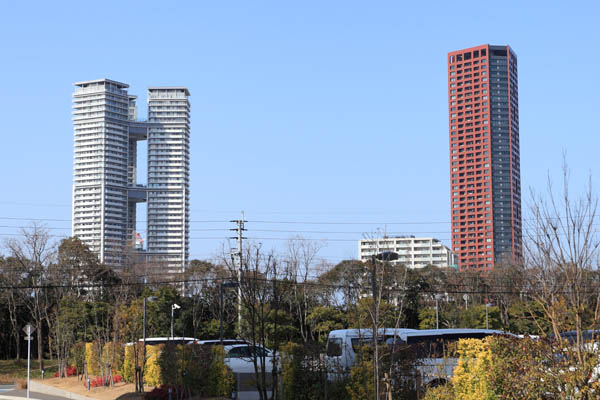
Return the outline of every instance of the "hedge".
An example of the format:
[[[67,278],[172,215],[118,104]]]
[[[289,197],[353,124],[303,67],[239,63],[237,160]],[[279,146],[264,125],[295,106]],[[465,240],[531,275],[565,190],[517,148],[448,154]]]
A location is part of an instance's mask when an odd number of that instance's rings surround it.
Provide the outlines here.
[[[164,377],[163,371],[160,365],[160,359],[161,353],[165,346],[161,344],[161,345],[146,346],[146,359],[144,371],[144,381],[145,385],[152,386],[158,386],[164,383],[163,375]]]
[[[482,340],[476,339],[462,339],[458,341],[457,351],[459,358],[458,363],[454,370],[452,381],[456,400],[488,400],[495,399],[496,397],[490,384],[488,373],[491,370],[493,363],[492,351],[491,353],[489,342],[494,337],[488,337]]]
[[[230,398],[234,387],[234,376],[232,371],[225,363],[225,352],[223,346],[212,346],[210,366],[208,377],[208,382],[205,394],[209,396],[218,396]]]
[[[88,376],[96,376],[100,375],[100,368],[99,361],[98,346],[96,342],[89,342],[85,344],[85,357],[87,369]]]
[[[110,363],[112,370],[112,375],[118,375],[122,369],[123,359],[123,347],[120,345],[115,346],[113,342],[109,342],[104,345],[102,357],[102,361],[107,368]]]
[[[135,382],[135,356],[136,344],[132,345],[126,345],[124,349],[124,356],[123,363],[121,367],[121,374],[126,382],[132,383]],[[138,357],[141,357],[141,353],[139,353]]]

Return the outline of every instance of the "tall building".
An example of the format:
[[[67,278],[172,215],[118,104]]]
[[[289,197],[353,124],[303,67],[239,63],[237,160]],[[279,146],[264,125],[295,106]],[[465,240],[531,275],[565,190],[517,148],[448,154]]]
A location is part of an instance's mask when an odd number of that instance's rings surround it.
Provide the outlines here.
[[[385,252],[394,252],[398,255],[398,259],[390,262],[393,264],[402,264],[410,268],[422,268],[429,265],[441,267],[456,267],[456,258],[453,252],[436,238],[428,237],[400,236],[402,237],[388,237],[372,239],[359,240],[358,245],[358,260],[368,262],[375,255]]]
[[[148,91],[148,120],[151,124],[148,135],[148,215],[147,222],[148,236],[147,249],[150,254],[162,254],[162,259],[172,265],[178,265],[186,262],[189,257],[189,156],[190,112],[189,93],[186,88],[178,87],[161,88],[151,87]]]
[[[137,121],[137,97],[127,94],[128,85],[107,79],[76,82],[73,98],[74,150],[74,176],[72,208],[72,235],[80,238],[107,265],[119,267],[135,246],[137,214],[137,203],[148,201],[147,225],[148,229],[147,251],[140,252],[150,261],[164,262],[169,272],[178,272],[184,269],[189,257],[189,165],[190,106],[188,89],[179,87],[148,88],[149,121]],[[148,140],[148,187],[137,183],[137,143],[142,140]]]
[[[485,45],[448,53],[448,79],[450,147],[451,203],[452,248],[458,257],[460,269],[492,269],[495,263],[506,262],[518,262],[522,256],[521,201],[517,66],[517,56],[509,46]]]

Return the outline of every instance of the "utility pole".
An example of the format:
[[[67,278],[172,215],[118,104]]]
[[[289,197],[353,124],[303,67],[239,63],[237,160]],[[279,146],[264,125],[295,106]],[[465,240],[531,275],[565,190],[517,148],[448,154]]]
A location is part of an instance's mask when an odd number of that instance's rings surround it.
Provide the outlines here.
[[[374,399],[379,400],[379,382],[378,359],[378,312],[377,301],[378,297],[377,290],[377,266],[376,253],[372,257],[372,286],[373,308],[373,332],[372,336],[373,354],[374,378]]]
[[[232,249],[232,259],[237,258],[238,268],[237,272],[238,286],[238,295],[237,293],[238,301],[237,307],[238,309],[238,336],[240,335],[241,329],[241,320],[242,302],[241,283],[241,279],[243,264],[243,240],[248,238],[243,236],[243,232],[247,230],[244,227],[245,222],[247,222],[244,218],[244,213],[242,210],[242,218],[238,220],[232,220],[229,222],[235,223],[237,227],[229,230],[238,232],[236,237],[230,237],[230,239],[235,239],[237,242],[237,249]]]

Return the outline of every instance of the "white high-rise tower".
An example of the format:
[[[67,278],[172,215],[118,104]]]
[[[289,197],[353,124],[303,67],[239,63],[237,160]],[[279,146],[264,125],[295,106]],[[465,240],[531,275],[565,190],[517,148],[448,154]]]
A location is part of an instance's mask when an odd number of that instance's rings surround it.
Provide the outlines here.
[[[150,87],[148,91],[148,121],[151,125],[148,134],[148,252],[161,255],[162,260],[167,262],[171,269],[176,269],[185,264],[189,256],[189,156],[190,112],[189,93],[187,89],[182,87],[170,87],[164,88]]]
[[[189,156],[190,114],[189,93],[186,88],[150,88],[148,97],[149,109],[149,121],[137,121],[137,98],[127,94],[128,85],[107,79],[74,83],[76,87],[73,98],[74,150],[74,175],[72,208],[72,234],[86,243],[102,262],[118,268],[135,246],[136,203],[148,201],[148,249],[139,253],[149,261],[157,262],[165,266],[169,272],[180,272],[185,269],[189,256]],[[148,187],[137,184],[137,141],[148,139]]]

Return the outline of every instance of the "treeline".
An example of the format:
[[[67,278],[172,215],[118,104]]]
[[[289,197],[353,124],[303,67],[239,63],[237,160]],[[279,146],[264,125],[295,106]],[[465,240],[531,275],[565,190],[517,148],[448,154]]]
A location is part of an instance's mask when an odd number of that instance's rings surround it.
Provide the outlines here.
[[[492,272],[442,269],[431,266],[417,270],[374,260],[365,263],[350,259],[333,266],[319,259],[320,243],[299,238],[290,240],[286,250],[279,254],[251,244],[245,247],[241,260],[226,255],[212,262],[193,260],[183,275],[165,275],[163,266],[139,263],[134,252],[124,258],[129,260],[117,271],[99,263],[97,258],[78,238],[68,238],[54,245],[47,230],[35,224],[21,235],[5,242],[6,252],[0,259],[0,324],[0,357],[18,358],[24,355],[22,326],[30,322],[35,326],[34,357],[56,359],[64,369],[75,343],[95,343],[100,350],[108,343],[119,344],[134,342],[142,337],[144,308],[146,303],[146,336],[170,336],[172,321],[174,335],[208,339],[240,337],[251,343],[272,349],[276,355],[291,342],[313,349],[313,357],[321,353],[330,331],[334,329],[396,327],[419,328],[482,328],[487,326],[517,333],[550,337],[564,353],[561,333],[573,329],[576,346],[572,359],[580,365],[587,365],[586,329],[600,330],[600,288],[597,201],[591,187],[578,199],[570,199],[565,168],[563,191],[559,196],[549,198],[533,197],[523,240],[524,256],[517,264],[497,264]],[[256,385],[263,399],[268,398],[264,357],[254,357]],[[376,393],[382,393],[383,367],[380,360],[380,346],[375,341],[373,351],[373,373]],[[574,385],[581,390],[596,381],[589,378],[596,364],[589,363]],[[278,387],[279,374],[276,370],[272,375],[273,386]],[[182,307],[174,311],[173,303]]]
[[[73,343],[97,341],[121,343],[132,342],[142,337],[143,298],[153,298],[146,304],[148,337],[171,335],[171,304],[181,305],[174,315],[174,335],[210,339],[219,339],[222,315],[224,337],[254,338],[268,347],[287,342],[324,344],[332,329],[373,327],[372,264],[349,259],[334,265],[318,262],[319,243],[298,239],[290,240],[286,254],[265,253],[258,247],[252,246],[245,251],[238,300],[238,264],[226,258],[217,263],[193,260],[185,274],[171,277],[171,283],[156,264],[150,270],[145,264],[132,264],[118,272],[98,262],[97,257],[77,238],[64,239],[54,248],[44,227],[34,226],[7,243],[8,254],[0,259],[0,324],[6,328],[0,331],[0,351],[3,358],[19,358],[25,355],[22,329],[28,322],[36,327],[33,356],[65,360]],[[376,281],[379,288],[375,298],[379,326],[418,328],[482,328],[501,329],[522,334],[543,335],[553,332],[552,320],[548,317],[540,288],[531,270],[519,265],[500,265],[488,273],[437,268],[412,269],[378,262]],[[590,271],[581,289],[586,299],[581,316],[583,325],[588,326],[594,321],[597,299],[596,292],[584,289],[598,283],[598,271]],[[565,313],[563,329],[575,328],[575,316]],[[238,302],[241,306],[241,326],[238,325]]]

